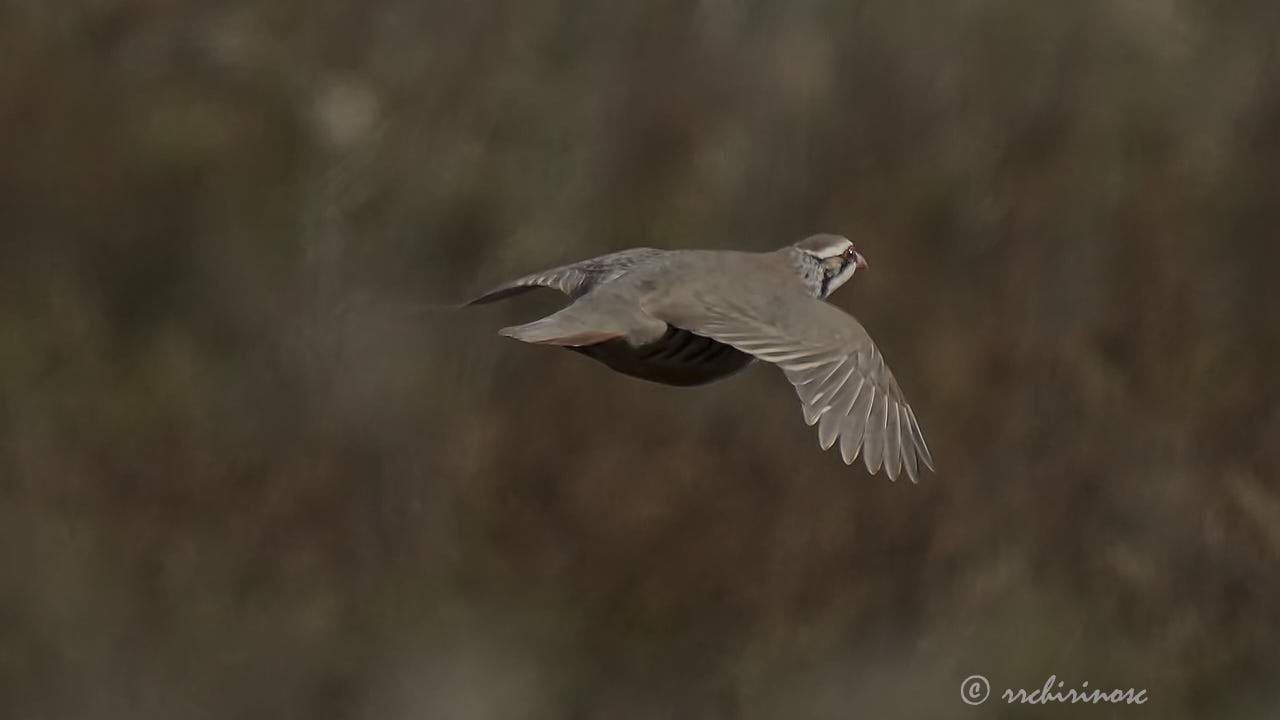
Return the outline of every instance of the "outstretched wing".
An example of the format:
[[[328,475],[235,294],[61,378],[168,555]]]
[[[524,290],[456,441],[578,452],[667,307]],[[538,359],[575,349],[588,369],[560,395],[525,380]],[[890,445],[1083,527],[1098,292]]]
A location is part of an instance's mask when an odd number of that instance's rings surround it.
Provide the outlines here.
[[[554,289],[576,299],[603,283],[615,279],[638,265],[654,259],[665,251],[649,248],[634,248],[527,275],[499,286],[470,301],[465,305],[478,305],[497,301],[541,287]]]
[[[838,438],[844,463],[851,465],[861,452],[868,471],[874,475],[882,466],[892,480],[903,471],[915,482],[921,464],[932,470],[934,463],[914,414],[871,338],[854,318],[833,305],[810,296],[799,283],[757,282],[746,276],[735,283],[716,283],[714,289],[703,287],[679,292],[655,293],[641,302],[646,311],[674,326],[715,339],[781,368],[801,399],[806,424],[817,424],[821,447],[828,450]]]

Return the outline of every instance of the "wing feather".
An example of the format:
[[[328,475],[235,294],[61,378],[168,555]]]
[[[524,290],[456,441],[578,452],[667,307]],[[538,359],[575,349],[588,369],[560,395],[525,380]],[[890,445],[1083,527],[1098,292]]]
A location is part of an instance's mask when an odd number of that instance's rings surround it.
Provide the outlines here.
[[[896,480],[901,470],[902,464],[902,445],[900,431],[900,422],[901,404],[894,403],[891,407],[891,411],[887,415],[885,468],[891,480]]]
[[[881,394],[873,402],[867,428],[864,435],[864,450],[863,454],[867,469],[872,474],[878,473],[882,466],[884,450],[883,430],[885,419],[885,413],[889,400],[887,394]]]
[[[912,408],[907,404],[907,411],[910,417],[912,434],[914,444],[920,459],[930,470],[934,470],[934,463],[930,452]]]
[[[910,421],[910,407],[903,405],[899,414],[899,431],[901,456],[904,470],[910,478],[915,478],[918,474],[918,464],[916,458],[916,453],[911,446],[912,440]]]
[[[871,409],[875,399],[875,391],[873,386],[868,392],[863,393],[844,420],[841,438],[841,452],[844,462],[850,465],[855,462],[865,443],[865,430]]]
[[[843,385],[819,424],[820,444],[825,451],[832,446],[845,420],[866,383],[865,378],[858,378],[856,384],[851,381]]]

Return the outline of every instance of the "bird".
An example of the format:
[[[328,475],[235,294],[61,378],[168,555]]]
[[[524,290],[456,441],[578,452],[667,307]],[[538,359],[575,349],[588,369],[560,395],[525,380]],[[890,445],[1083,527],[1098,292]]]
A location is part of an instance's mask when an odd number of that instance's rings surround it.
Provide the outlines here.
[[[823,232],[771,252],[703,250],[628,249],[525,275],[488,291],[463,305],[483,305],[543,287],[558,290],[572,301],[562,309],[539,320],[498,330],[500,334],[526,343],[562,347],[584,355],[626,375],[667,385],[695,386],[729,377],[758,360],[779,366],[799,396],[806,425],[817,425],[820,448],[828,451],[838,440],[843,463],[851,466],[861,454],[869,475],[883,470],[892,481],[904,473],[915,483],[925,467],[934,472],[934,463],[916,416],[870,335],[857,320],[825,299],[869,265],[847,237]]]

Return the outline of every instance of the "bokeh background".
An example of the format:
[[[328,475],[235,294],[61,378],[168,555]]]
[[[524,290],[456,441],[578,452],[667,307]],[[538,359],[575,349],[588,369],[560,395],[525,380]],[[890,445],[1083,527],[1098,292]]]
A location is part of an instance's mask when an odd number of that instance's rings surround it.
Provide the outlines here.
[[[1275,717],[1280,707],[1280,243],[1280,6],[1273,2],[1113,1],[667,0],[634,4],[561,0],[424,0],[218,2],[8,0],[0,4],[0,718],[418,718]],[[873,265],[833,299],[871,329],[917,410],[939,468],[917,485],[868,476],[820,449],[781,373],[764,366],[695,390],[644,384],[569,353],[511,343],[493,332],[558,307],[554,292],[457,313],[439,309],[517,274],[633,245],[770,250],[818,230],[850,235]],[[1152,701],[1140,708],[965,706],[959,681],[978,672],[1002,688],[1039,688],[1051,673],[1071,686],[1146,688]]]

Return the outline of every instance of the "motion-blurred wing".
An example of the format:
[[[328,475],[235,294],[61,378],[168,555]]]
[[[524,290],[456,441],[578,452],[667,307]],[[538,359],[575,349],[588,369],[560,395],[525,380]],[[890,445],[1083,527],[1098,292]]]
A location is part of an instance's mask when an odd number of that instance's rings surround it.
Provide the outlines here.
[[[465,305],[478,305],[497,301],[541,287],[555,289],[575,299],[580,297],[601,284],[617,278],[639,265],[654,259],[665,251],[648,248],[635,248],[527,275],[501,285],[470,301]]]

